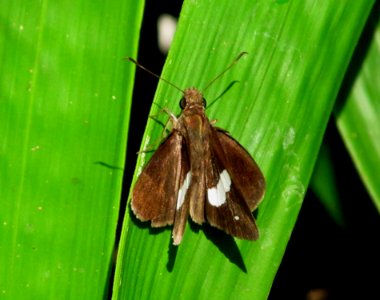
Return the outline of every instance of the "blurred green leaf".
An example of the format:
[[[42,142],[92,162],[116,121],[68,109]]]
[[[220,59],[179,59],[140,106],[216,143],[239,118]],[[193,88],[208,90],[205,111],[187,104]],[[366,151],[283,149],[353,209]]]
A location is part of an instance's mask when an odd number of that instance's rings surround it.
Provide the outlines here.
[[[380,212],[380,186],[379,182],[380,158],[380,54],[380,16],[378,12],[379,5],[377,5],[377,9],[368,23],[366,31],[367,35],[363,37],[361,46],[358,50],[352,67],[356,66],[359,71],[353,82],[351,91],[346,99],[337,107],[335,112],[338,128],[363,181],[377,208]],[[358,67],[357,62],[363,63]]]
[[[1,44],[0,49],[1,65],[0,96],[0,129],[2,140],[0,147],[0,237],[0,294],[2,299],[100,299],[107,296],[115,241],[115,234],[118,217],[131,98],[134,75],[131,66],[123,62],[124,55],[135,55],[139,33],[143,7],[142,1],[43,1],[17,1],[0,1]]]
[[[182,244],[177,249],[171,246],[170,229],[156,230],[148,229],[149,225],[131,220],[128,211],[124,221],[114,285],[114,299],[232,299],[266,299],[300,209],[333,105],[348,64],[372,5],[373,1],[362,2],[268,1],[254,2],[247,0],[237,2],[222,0],[217,2],[204,0],[200,1],[185,1],[181,13],[178,29],[163,72],[163,77],[183,88],[195,86],[201,89],[242,51],[250,52],[234,68],[207,90],[205,97],[212,106],[206,111],[210,119],[218,119],[218,126],[227,130],[247,148],[262,168],[267,180],[267,193],[258,211],[258,224],[261,234],[259,242],[238,241],[218,236],[218,232],[206,227],[188,226]],[[181,96],[179,92],[160,81],[151,114],[156,114],[160,107],[165,107],[179,114],[178,102]],[[159,138],[162,128],[157,122],[149,121],[147,127],[142,148]],[[144,153],[138,163],[139,171],[150,156]],[[168,117],[160,114],[164,123]],[[214,102],[222,94],[221,98]]]
[[[311,179],[310,185],[329,214],[334,220],[338,225],[343,226],[345,222],[345,218],[342,209],[341,200],[339,194],[333,160],[331,153],[332,149],[330,147],[327,143],[323,143],[320,150]]]

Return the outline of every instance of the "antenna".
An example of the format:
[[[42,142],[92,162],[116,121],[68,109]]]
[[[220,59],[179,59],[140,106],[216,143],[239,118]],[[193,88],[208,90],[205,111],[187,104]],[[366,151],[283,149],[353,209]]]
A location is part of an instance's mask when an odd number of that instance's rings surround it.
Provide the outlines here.
[[[235,58],[231,64],[218,75],[208,83],[204,89],[203,88],[202,93],[207,89],[217,80],[223,75],[237,63],[241,57],[247,54],[248,54],[248,52],[244,52],[246,51],[242,52]]]
[[[159,79],[163,81],[180,91],[184,94],[184,91],[169,81],[165,79],[154,73],[148,69],[143,66],[134,59],[130,57],[125,58],[130,61],[140,68],[152,75]]]
[[[137,61],[134,59],[130,57],[126,57],[126,59],[130,61],[143,70],[157,78],[163,81],[180,91],[184,94],[186,92],[174,84],[149,70],[142,65]],[[213,83],[221,77],[239,61],[241,57],[248,54],[248,52],[244,51],[243,51],[233,60],[231,64],[218,75],[210,81],[202,91],[202,93],[208,89]]]

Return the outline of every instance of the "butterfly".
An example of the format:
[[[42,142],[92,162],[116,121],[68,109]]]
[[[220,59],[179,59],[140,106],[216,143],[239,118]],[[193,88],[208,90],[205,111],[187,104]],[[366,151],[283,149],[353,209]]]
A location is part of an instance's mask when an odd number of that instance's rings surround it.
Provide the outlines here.
[[[205,113],[206,102],[201,92],[195,88],[188,88],[182,91],[183,95],[180,104],[182,111],[179,117],[169,114],[172,125],[172,130],[156,151],[141,173],[133,189],[131,205],[132,210],[140,221],[151,221],[151,227],[161,227],[173,224],[172,236],[174,245],[179,245],[183,237],[187,221],[189,216],[197,224],[207,223],[235,237],[248,240],[256,240],[259,236],[258,229],[252,214],[262,199],[265,191],[265,179],[259,167],[246,150],[226,131],[216,127],[210,122]],[[218,78],[236,62],[246,52],[242,52],[230,66],[211,82]],[[130,60],[142,67],[134,59]]]

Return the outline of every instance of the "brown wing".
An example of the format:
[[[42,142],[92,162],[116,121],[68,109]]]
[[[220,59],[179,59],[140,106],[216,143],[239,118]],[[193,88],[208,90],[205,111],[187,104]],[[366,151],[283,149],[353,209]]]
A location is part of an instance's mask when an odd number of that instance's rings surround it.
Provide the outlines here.
[[[212,226],[218,228],[235,237],[250,240],[257,240],[259,236],[258,230],[255,221],[249,208],[240,194],[236,190],[232,184],[230,191],[226,194],[226,202],[222,205],[218,207],[211,205],[209,201],[206,201],[206,218],[208,223]]]
[[[240,144],[224,131],[215,128],[216,137],[224,153],[220,153],[219,149],[214,149],[215,153],[218,153],[218,157],[221,158],[223,164],[228,171],[234,184],[236,190],[241,194],[251,211],[255,210],[262,199],[265,191],[265,180],[263,175],[257,164],[250,155]]]
[[[244,239],[255,240],[258,238],[258,230],[250,209],[243,196],[237,188],[235,182],[232,177],[232,173],[229,169],[225,156],[220,150],[221,145],[218,141],[216,145],[213,141],[213,150],[210,163],[206,167],[207,172],[206,193],[205,209],[207,222],[212,226],[220,229],[233,236]]]
[[[150,220],[152,227],[160,227],[173,224],[175,218],[177,197],[180,185],[188,170],[188,159],[183,157],[184,153],[183,138],[177,131],[173,131],[159,147],[140,175],[133,190],[131,206],[133,211],[139,220],[146,221]]]
[[[226,133],[220,130],[212,129],[212,141],[211,158],[206,168],[207,172],[207,181],[206,185],[207,191],[207,198],[205,202],[206,218],[211,225],[220,229],[233,236],[244,239],[255,240],[259,237],[257,226],[251,212],[259,203],[264,193],[265,187],[265,180],[260,170],[255,162],[243,147]]]

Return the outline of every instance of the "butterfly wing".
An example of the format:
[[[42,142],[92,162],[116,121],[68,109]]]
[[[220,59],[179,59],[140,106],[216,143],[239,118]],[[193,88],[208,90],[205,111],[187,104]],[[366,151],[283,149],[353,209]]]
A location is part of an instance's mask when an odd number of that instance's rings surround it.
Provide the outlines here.
[[[131,207],[135,215],[142,221],[146,221],[150,220],[152,227],[160,227],[168,225],[172,225],[175,219],[176,209],[176,205],[178,197],[178,193],[181,183],[184,179],[189,168],[188,159],[184,156],[186,153],[183,138],[177,131],[173,131],[159,147],[140,175],[134,188],[132,196]]]
[[[221,147],[223,154],[219,153],[218,157],[222,157],[222,162],[226,167],[230,174],[235,187],[242,196],[249,207],[250,211],[254,211],[264,196],[265,190],[265,179],[259,167],[247,151],[234,139],[226,132],[217,128],[214,132]],[[214,150],[217,152],[218,148]]]
[[[224,231],[228,234],[238,238],[250,240],[257,240],[259,236],[258,230],[255,221],[249,208],[242,197],[237,191],[232,184],[230,189],[226,196],[226,202],[218,206],[210,203],[210,201],[206,201],[206,214],[207,222],[212,226],[220,229]]]
[[[213,129],[212,140],[212,149],[211,158],[206,166],[207,174],[206,178],[207,198],[205,203],[206,219],[210,225],[220,229],[233,236],[244,239],[255,240],[258,238],[258,230],[251,212],[256,207],[263,195],[265,187],[264,177],[256,164],[247,152],[233,139],[224,132],[219,130]]]

